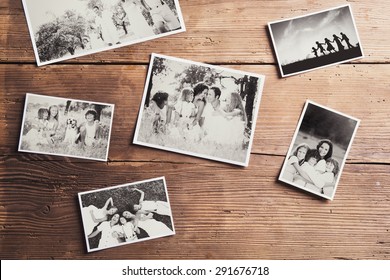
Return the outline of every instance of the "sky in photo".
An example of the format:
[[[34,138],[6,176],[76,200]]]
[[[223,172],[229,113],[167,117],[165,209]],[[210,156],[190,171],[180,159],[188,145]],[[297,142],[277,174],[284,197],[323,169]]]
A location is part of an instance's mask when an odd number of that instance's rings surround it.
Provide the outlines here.
[[[280,64],[284,65],[311,57],[314,57],[314,53],[312,53],[312,47],[316,47],[316,40],[323,44],[325,37],[332,41],[333,39],[333,34],[335,34],[339,37],[341,37],[340,32],[342,32],[348,36],[352,45],[356,45],[358,42],[358,38],[352,18],[351,12],[348,5],[345,7],[337,8],[332,10],[319,13],[272,24],[271,25],[272,32],[276,47],[276,50]],[[337,48],[336,42],[333,45],[337,51]],[[346,46],[344,40],[342,45]],[[326,50],[326,45],[323,45],[324,49]]]

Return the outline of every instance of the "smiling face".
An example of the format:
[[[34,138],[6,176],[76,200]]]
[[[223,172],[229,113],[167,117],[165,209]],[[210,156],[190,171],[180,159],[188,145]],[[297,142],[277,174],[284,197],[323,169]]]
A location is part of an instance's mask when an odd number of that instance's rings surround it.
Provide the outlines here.
[[[127,222],[125,218],[124,217],[120,217],[120,219],[119,220],[122,225],[125,225]]]
[[[50,116],[52,117],[56,117],[58,113],[58,107],[56,106],[52,106],[50,109]]]
[[[324,157],[328,154],[330,148],[329,144],[328,144],[324,142],[319,148],[318,151],[322,159]]]
[[[115,207],[113,207],[111,208],[106,212],[110,215],[112,215],[116,213],[118,209]]]
[[[332,162],[328,161],[326,164],[326,168],[325,171],[328,172],[333,172],[335,166],[334,165]]]
[[[215,95],[215,91],[213,89],[209,89],[207,96],[207,101],[211,103],[212,102],[216,99]]]
[[[135,216],[135,214],[134,216],[131,212],[127,211],[124,211],[122,214],[124,218],[129,219],[130,219]]]
[[[95,118],[93,114],[87,114],[86,117],[87,122],[91,123],[92,122],[96,119]]]
[[[44,111],[42,115],[42,119],[45,120],[47,120],[49,116],[49,112],[48,111]]]
[[[208,92],[208,89],[204,89],[202,92],[197,95],[195,99],[200,100],[204,99]]]
[[[310,157],[308,161],[309,165],[313,166],[317,163],[317,159],[315,157],[311,157],[311,159]]]
[[[111,219],[111,221],[114,225],[115,224],[119,221],[119,216],[120,218],[119,214],[115,214]]]
[[[297,151],[297,155],[296,155],[298,159],[299,160],[303,160],[305,157],[307,153],[307,148],[305,147],[300,147]]]

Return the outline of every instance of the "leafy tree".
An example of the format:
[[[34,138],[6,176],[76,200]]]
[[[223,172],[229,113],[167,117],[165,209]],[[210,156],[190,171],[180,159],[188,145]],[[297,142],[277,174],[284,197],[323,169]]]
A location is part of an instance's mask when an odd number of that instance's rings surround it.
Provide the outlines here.
[[[36,35],[36,43],[39,56],[42,62],[62,57],[68,53],[74,56],[75,50],[79,47],[84,48],[82,41],[82,37],[86,32],[87,26],[86,19],[72,10],[67,10],[63,16],[59,17],[48,23],[42,25],[39,29]]]
[[[150,78],[149,80],[147,92],[145,100],[145,107],[149,107],[150,98],[151,92],[153,85],[153,77],[160,74],[161,73],[166,70],[167,67],[165,63],[165,59],[163,58],[159,58],[155,57],[153,63]]]

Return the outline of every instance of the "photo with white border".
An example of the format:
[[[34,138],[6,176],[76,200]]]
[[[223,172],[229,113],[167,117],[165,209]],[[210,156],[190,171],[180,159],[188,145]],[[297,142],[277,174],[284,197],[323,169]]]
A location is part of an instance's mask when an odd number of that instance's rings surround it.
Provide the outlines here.
[[[114,104],[102,103],[66,98],[27,93],[25,103],[18,151],[23,152],[64,156],[102,161],[107,161],[111,134],[114,110]]]
[[[279,180],[286,183],[322,197],[331,200],[333,200],[341,175],[346,160],[358,127],[360,123],[360,120],[307,100],[305,105],[279,177]]]
[[[172,216],[171,208],[168,196],[165,177],[161,177],[152,179],[110,187],[92,191],[82,192],[78,194],[79,201],[87,248],[87,252],[91,252],[152,239],[174,235],[175,231]]]
[[[178,0],[54,0],[23,0],[23,5],[27,21],[35,55],[38,66],[45,65],[103,51],[122,47],[186,31]]]
[[[138,117],[133,143],[154,148],[190,155],[243,166],[248,166],[250,154],[265,76],[191,61],[157,54],[152,54],[143,96]]]
[[[268,23],[268,26],[281,75],[283,77],[294,75],[336,64],[346,62],[364,57],[364,56],[350,4],[338,7],[302,16]]]

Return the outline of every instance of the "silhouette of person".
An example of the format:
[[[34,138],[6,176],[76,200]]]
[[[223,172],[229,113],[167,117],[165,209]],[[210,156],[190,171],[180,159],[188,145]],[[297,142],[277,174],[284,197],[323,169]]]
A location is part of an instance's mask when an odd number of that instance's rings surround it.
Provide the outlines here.
[[[325,50],[322,46],[322,43],[320,43],[317,41],[316,40],[317,47],[318,45],[318,50],[320,50],[320,51],[324,56],[325,54]]]
[[[333,41],[331,42],[335,42],[337,44],[338,50],[339,52],[344,50],[344,47],[342,43],[341,42],[341,38],[334,34],[333,35]]]
[[[335,49],[331,43],[331,42],[328,38],[324,38],[325,43],[327,46],[327,51],[329,51],[329,53],[333,52],[331,51],[336,52]]]
[[[314,47],[312,47],[312,52],[314,53],[315,57],[319,57],[318,56],[317,50],[319,50]]]
[[[349,39],[343,32],[340,32],[340,33],[342,37],[342,41],[345,41],[348,47],[348,49],[352,48],[354,47],[350,44]]]

